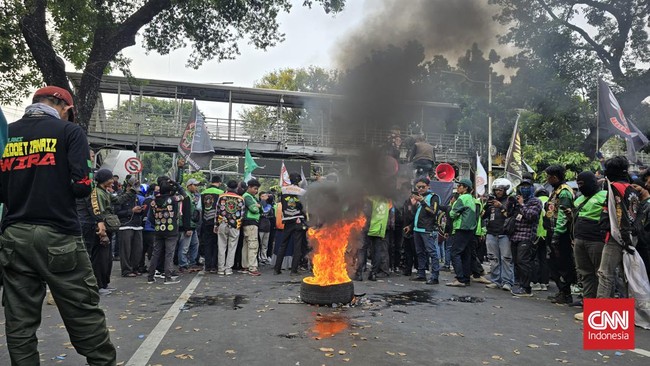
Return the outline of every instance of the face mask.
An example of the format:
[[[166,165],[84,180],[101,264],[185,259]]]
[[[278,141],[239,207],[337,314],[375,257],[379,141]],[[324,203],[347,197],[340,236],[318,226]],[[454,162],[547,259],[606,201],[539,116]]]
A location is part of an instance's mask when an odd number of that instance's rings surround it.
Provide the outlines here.
[[[521,186],[519,190],[523,198],[526,199],[530,198],[533,194],[533,187],[529,186]]]

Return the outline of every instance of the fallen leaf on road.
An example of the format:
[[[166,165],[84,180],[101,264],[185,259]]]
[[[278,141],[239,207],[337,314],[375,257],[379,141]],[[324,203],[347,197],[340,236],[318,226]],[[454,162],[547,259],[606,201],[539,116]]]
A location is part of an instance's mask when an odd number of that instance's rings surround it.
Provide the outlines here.
[[[512,352],[515,354],[520,355],[521,354],[519,350],[517,349],[516,349]]]
[[[493,333],[494,336],[503,336],[503,334],[499,333]]]
[[[186,360],[184,359],[189,359],[193,360],[195,358],[191,355],[187,354],[180,354],[175,356],[176,358]]]
[[[228,354],[236,354],[236,351],[234,350],[226,350],[225,353]]]
[[[357,344],[353,344],[350,346],[354,348],[358,347]]]
[[[334,357],[334,354],[332,353],[325,353],[324,355],[327,357]]]
[[[320,351],[325,352],[334,352],[334,349],[332,348],[328,348],[322,347],[321,346]]]
[[[196,332],[199,332],[200,330],[200,328],[194,328],[192,329]]]
[[[174,330],[178,330],[182,329],[182,326],[178,326],[174,328],[176,329]]]
[[[500,356],[498,355],[494,355],[490,358],[497,360],[502,360],[504,359]]]
[[[343,350],[339,350],[338,353],[340,355],[345,355],[347,352]]]
[[[343,358],[342,360],[345,362],[349,362],[350,360],[350,358]]]
[[[163,356],[171,354],[175,352],[175,349],[166,349],[161,352],[161,356],[162,354]]]
[[[531,348],[535,348],[533,349],[539,348],[539,346],[535,344],[529,344],[528,347]]]
[[[406,353],[400,352],[398,352],[398,355],[401,356],[406,356]]]

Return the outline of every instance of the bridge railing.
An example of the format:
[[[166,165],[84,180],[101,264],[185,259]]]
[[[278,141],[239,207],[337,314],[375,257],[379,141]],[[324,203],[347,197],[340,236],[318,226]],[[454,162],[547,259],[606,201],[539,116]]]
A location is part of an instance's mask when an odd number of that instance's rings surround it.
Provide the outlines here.
[[[299,127],[298,131],[289,129],[276,123],[260,124],[254,122],[235,119],[206,117],[205,124],[211,139],[234,141],[245,141],[274,142],[279,144],[321,147],[349,148],[358,146],[381,145],[387,141],[390,131],[371,129],[367,129],[357,134],[352,138],[345,138],[345,133],[334,133],[324,126],[309,126]],[[148,113],[137,113],[119,110],[107,110],[103,118],[98,114],[94,115],[90,125],[91,131],[98,133],[139,135],[143,136],[181,137],[187,122],[187,115],[182,119],[172,114]],[[437,160],[445,160],[449,157],[467,156],[476,149],[476,145],[468,134],[425,134],[426,140],[435,147]],[[407,139],[408,133],[403,133],[402,138],[403,142]]]

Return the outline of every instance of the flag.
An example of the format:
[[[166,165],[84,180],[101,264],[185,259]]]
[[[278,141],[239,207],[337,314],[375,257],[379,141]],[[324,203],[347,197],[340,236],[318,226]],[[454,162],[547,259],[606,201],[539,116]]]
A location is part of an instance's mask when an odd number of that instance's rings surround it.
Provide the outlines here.
[[[480,158],[477,151],[476,160],[477,158],[476,177],[476,191],[479,196],[482,196],[485,192],[485,185],[488,183],[487,174],[485,170],[480,161]]]
[[[533,175],[535,174],[535,170],[522,159],[522,162],[524,166],[525,167],[527,172],[533,174]]]
[[[638,128],[634,123],[626,118],[622,109],[618,101],[609,87],[603,80],[599,78],[598,83],[598,119],[599,139],[598,144],[600,146],[615,134],[625,139],[628,146],[628,159],[632,162],[636,162],[636,152],[648,144],[648,139]]]
[[[248,146],[245,150],[244,171],[244,182],[248,182],[249,180],[253,179],[252,172],[259,167],[252,157],[248,148]]]
[[[280,183],[281,187],[283,187],[291,185],[289,174],[285,166],[284,161],[282,161],[280,176]]]
[[[180,141],[178,148],[179,153],[195,170],[199,170],[208,166],[214,154],[214,148],[210,139],[203,117],[199,112],[195,100],[190,117]]]
[[[305,176],[302,165],[301,168],[301,170],[300,175],[301,173],[301,178],[300,187],[304,189],[308,186],[308,182],[306,177]]]
[[[619,221],[617,215],[616,198],[613,192],[612,185],[609,179],[607,179],[608,194],[607,205],[610,227],[610,234],[612,238],[620,245],[625,245],[623,239],[620,229]]]
[[[523,174],[522,153],[522,149],[520,136],[518,123],[519,119],[518,115],[513,132],[512,140],[508,150],[505,161],[505,170],[507,174],[511,177],[513,181],[521,180]]]
[[[1,158],[5,148],[8,138],[8,123],[3,113],[1,107],[0,109],[0,158]]]

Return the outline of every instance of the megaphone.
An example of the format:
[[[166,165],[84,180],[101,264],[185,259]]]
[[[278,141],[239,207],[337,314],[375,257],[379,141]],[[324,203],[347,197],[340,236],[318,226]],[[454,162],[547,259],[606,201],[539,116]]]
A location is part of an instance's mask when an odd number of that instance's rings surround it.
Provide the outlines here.
[[[441,163],[436,167],[435,172],[436,175],[439,181],[448,182],[452,182],[455,177],[455,171],[452,165],[451,165],[447,163]]]

